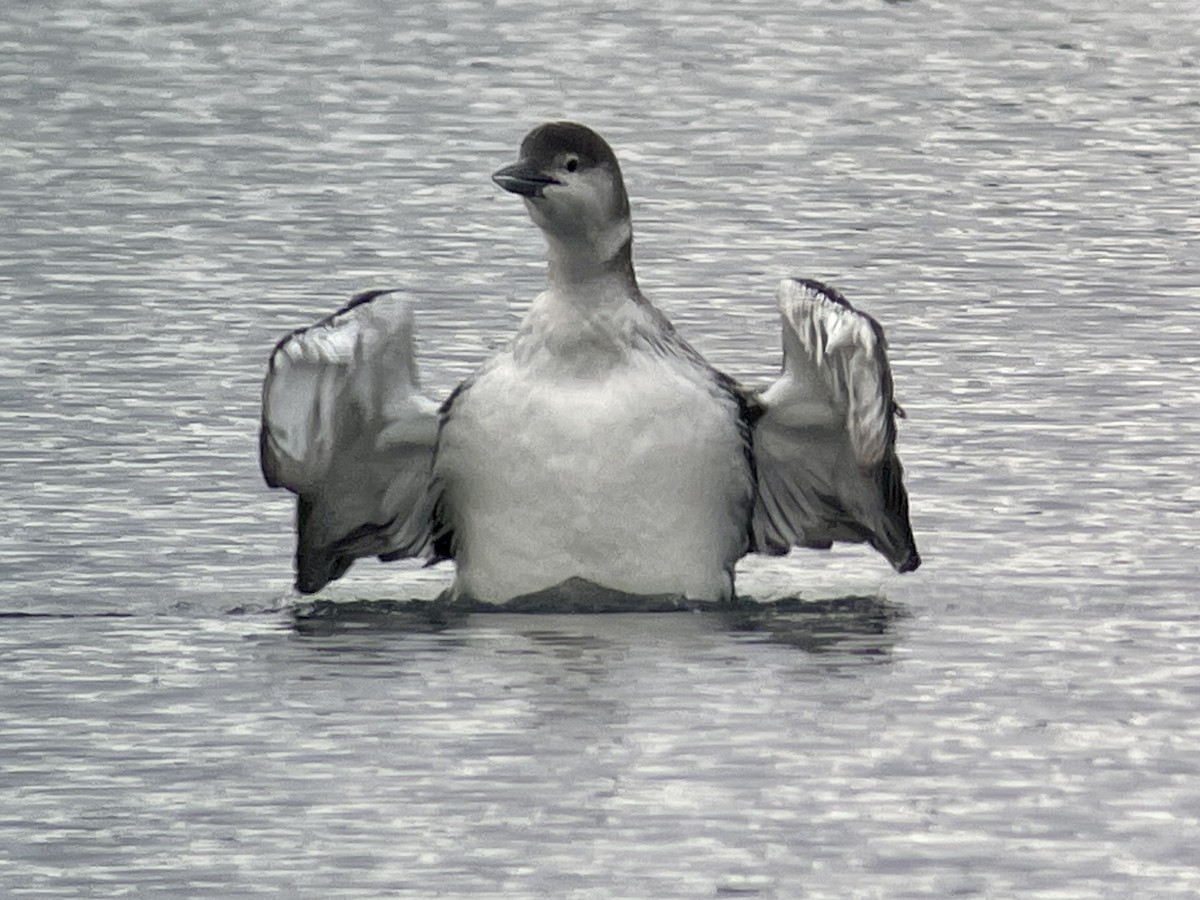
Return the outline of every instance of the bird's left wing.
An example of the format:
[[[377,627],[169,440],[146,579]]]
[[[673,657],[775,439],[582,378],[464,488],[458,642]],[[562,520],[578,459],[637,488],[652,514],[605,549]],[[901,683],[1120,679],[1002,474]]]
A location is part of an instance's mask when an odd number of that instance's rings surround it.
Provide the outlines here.
[[[868,542],[886,557],[899,572],[911,571],[921,564],[909,522],[908,499],[895,446],[897,413],[882,328],[872,318],[855,310],[838,292],[817,282],[788,279],[781,283],[778,294],[783,330],[784,367],[779,379],[758,398],[764,410],[754,425],[753,441],[758,490],[752,524],[754,550],[761,553],[784,554],[794,545],[827,549],[833,541]]]
[[[437,405],[420,392],[416,368],[411,311],[402,296],[392,291],[373,291],[356,296],[345,308],[313,326],[294,332],[275,347],[264,382],[260,458],[264,478],[271,487],[284,487],[297,495],[296,588],[310,594],[343,575],[355,558],[386,555],[390,559],[421,555],[430,550],[432,506],[430,478],[438,425]]]

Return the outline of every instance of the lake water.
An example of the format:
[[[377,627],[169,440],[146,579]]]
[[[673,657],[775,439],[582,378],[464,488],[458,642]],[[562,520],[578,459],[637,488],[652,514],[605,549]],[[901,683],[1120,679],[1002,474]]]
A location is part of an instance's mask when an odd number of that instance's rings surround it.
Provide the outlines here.
[[[0,303],[0,619],[0,895],[15,897],[1157,897],[1200,894],[1200,613],[1198,607],[1200,61],[1195,3],[1062,0],[1032,8],[970,2],[559,4],[529,0],[404,5],[346,1],[52,2],[16,5],[0,19]],[[533,124],[562,116],[590,123],[618,150],[633,199],[641,284],[701,351],[747,384],[766,384],[780,363],[772,286],[788,272],[828,280],[887,327],[903,421],[900,443],[924,567],[903,578],[858,546],[745,563],[738,582],[761,611],[615,615],[481,614],[443,623],[407,601],[433,598],[451,579],[447,569],[361,563],[315,607],[295,607],[290,590],[291,499],[262,485],[256,459],[260,379],[272,343],[366,287],[401,286],[416,297],[423,375],[440,397],[509,335],[543,279],[540,239],[518,203],[488,181]]]

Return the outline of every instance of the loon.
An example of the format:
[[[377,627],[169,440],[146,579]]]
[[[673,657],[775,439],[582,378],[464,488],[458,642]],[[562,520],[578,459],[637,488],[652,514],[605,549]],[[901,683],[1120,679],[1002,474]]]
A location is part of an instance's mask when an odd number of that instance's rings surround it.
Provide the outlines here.
[[[632,262],[632,213],[617,158],[605,139],[581,124],[553,121],[533,129],[520,144],[519,159],[491,176],[499,187],[522,198],[548,249],[548,280],[511,341],[438,404],[420,392],[410,301],[399,291],[368,291],[325,320],[284,337],[271,355],[263,389],[260,459],[266,483],[297,494],[296,588],[312,594],[343,575],[357,558],[454,560],[456,571],[451,597],[498,604],[578,580],[621,594],[679,596],[698,601],[733,600],[735,563],[747,553],[786,554],[792,547],[827,548],[835,541],[866,542],[904,573],[919,566],[896,444],[897,406],[882,327],[831,288],[813,280],[785,279],[778,288],[785,358],[779,379],[764,391],[752,391],[708,363],[641,293]]]

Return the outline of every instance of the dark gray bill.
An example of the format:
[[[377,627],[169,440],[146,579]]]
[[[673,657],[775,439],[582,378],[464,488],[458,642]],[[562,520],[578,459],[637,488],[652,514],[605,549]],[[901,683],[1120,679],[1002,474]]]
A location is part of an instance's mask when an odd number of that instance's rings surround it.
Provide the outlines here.
[[[504,190],[527,197],[542,197],[544,188],[548,185],[557,185],[559,181],[542,173],[538,168],[528,161],[522,160],[504,167],[493,173],[492,180]]]

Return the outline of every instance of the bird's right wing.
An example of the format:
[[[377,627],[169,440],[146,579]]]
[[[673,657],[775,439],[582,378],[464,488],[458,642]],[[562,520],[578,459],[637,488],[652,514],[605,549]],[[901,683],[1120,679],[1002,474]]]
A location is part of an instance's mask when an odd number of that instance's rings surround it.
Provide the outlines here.
[[[764,410],[755,424],[753,436],[758,492],[752,523],[754,549],[759,553],[784,554],[793,546],[828,548],[833,541],[868,542],[888,559],[899,572],[911,571],[921,564],[909,522],[908,499],[895,446],[897,413],[882,328],[871,318],[857,311],[836,291],[817,282],[788,279],[781,283],[778,294],[783,330],[784,366],[780,378],[758,398]]]
[[[395,292],[375,291],[359,295],[339,312],[280,341],[272,354],[263,388],[260,460],[265,479],[271,487],[284,487],[297,495],[296,588],[310,594],[343,575],[355,558],[376,555],[392,559],[425,554],[430,550],[434,500],[429,482],[438,426],[437,405],[420,393],[413,344],[412,314],[406,301]]]

